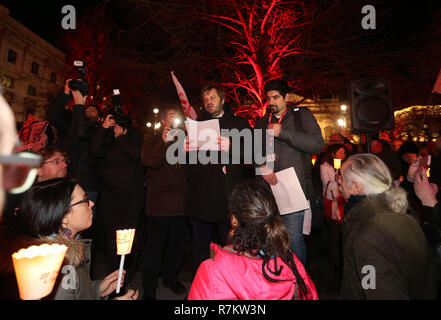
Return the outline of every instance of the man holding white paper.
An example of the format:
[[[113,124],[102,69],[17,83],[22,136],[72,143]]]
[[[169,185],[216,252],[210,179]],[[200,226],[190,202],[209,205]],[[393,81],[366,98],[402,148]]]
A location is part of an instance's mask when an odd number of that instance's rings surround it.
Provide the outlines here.
[[[306,108],[292,108],[287,106],[290,89],[286,81],[279,79],[271,80],[266,86],[265,91],[268,102],[268,113],[256,121],[255,129],[265,130],[270,137],[271,151],[266,149],[266,145],[262,146],[266,161],[262,163],[256,163],[256,175],[261,175],[267,186],[276,186],[279,182],[276,173],[292,167],[296,176],[292,181],[297,178],[306,199],[310,199],[313,193],[312,180],[312,170],[311,161],[312,155],[320,151],[324,147],[324,142],[319,125],[311,112]],[[306,262],[306,252],[303,234],[303,227],[305,210],[281,214],[290,234],[292,250],[304,265]],[[278,187],[276,193],[281,191]]]
[[[198,269],[200,263],[209,258],[212,236],[216,230],[219,236],[217,242],[221,245],[225,245],[226,237],[229,227],[229,221],[227,221],[227,211],[228,195],[233,189],[236,183],[243,179],[245,173],[243,163],[233,164],[231,160],[232,155],[230,137],[222,136],[222,129],[236,129],[240,131],[244,129],[250,130],[248,120],[236,116],[226,103],[226,96],[223,88],[212,86],[205,86],[200,93],[204,107],[202,115],[198,120],[196,124],[207,125],[203,122],[214,121],[214,126],[208,124],[207,129],[211,127],[212,134],[206,134],[202,140],[214,140],[218,147],[213,148],[213,144],[208,141],[201,145],[195,144],[195,139],[201,140],[200,136],[194,138],[190,126],[184,149],[188,152],[190,163],[186,168],[188,187],[186,213],[190,218],[193,240],[193,256],[194,272]],[[197,159],[194,164],[191,159]],[[216,132],[221,129],[220,135]]]

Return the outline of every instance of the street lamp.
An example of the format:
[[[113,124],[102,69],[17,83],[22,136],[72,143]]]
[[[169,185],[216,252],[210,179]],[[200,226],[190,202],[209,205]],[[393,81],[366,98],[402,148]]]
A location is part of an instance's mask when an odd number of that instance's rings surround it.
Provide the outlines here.
[[[152,125],[152,123],[151,122],[147,122],[146,125],[149,129]]]
[[[337,122],[339,126],[344,127],[346,126],[346,123],[344,119],[339,119]]]
[[[153,130],[155,135],[157,129],[159,129],[160,125],[159,121],[158,123],[157,121],[159,110],[158,108],[154,108],[153,110],[154,116],[154,126]],[[158,125],[159,123],[159,127]]]
[[[347,110],[347,106],[343,104],[342,106],[341,104],[341,109],[342,111],[346,111]]]

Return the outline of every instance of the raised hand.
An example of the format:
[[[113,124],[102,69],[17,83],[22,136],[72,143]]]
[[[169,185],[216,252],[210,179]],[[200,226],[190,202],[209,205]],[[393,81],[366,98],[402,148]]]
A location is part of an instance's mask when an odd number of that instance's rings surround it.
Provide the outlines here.
[[[102,125],[103,128],[108,129],[110,127],[114,127],[116,124],[115,120],[113,119],[112,115],[107,115],[107,116],[103,122]]]

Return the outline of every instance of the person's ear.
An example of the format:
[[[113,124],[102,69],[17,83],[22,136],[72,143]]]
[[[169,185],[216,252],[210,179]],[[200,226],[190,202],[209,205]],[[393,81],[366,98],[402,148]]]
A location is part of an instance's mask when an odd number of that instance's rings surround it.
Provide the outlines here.
[[[62,222],[62,224],[61,224],[63,228],[68,228],[69,223],[70,219],[69,220],[70,216],[70,213],[68,213],[63,217]]]
[[[355,195],[359,195],[363,194],[363,187],[359,182],[355,181],[353,181],[351,187],[351,193]]]

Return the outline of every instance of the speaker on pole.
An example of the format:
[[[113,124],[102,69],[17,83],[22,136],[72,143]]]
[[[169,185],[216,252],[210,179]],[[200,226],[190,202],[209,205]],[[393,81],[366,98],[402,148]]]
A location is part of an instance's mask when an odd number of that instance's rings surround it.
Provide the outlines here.
[[[364,79],[351,81],[349,91],[352,129],[361,132],[372,132],[386,130],[390,130],[394,128],[394,118],[391,95],[390,84],[386,79],[370,78],[368,79]]]

